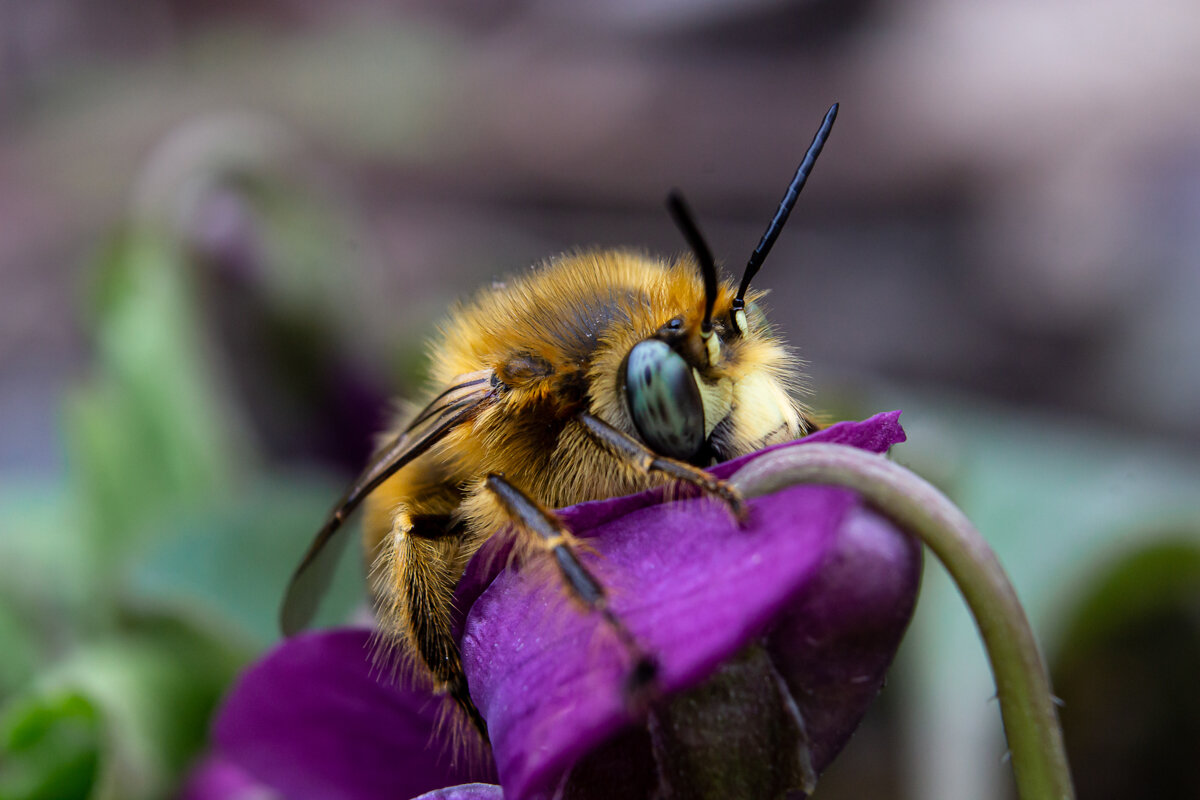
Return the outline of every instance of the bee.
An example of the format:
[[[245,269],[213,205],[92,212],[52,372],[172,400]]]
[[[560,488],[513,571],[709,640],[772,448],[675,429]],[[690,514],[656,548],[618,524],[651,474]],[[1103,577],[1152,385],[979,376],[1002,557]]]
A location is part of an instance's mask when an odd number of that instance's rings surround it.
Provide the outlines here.
[[[371,567],[369,582],[383,641],[397,645],[440,692],[449,695],[486,741],[486,723],[472,701],[452,628],[453,593],[469,559],[495,531],[510,530],[524,559],[541,557],[555,566],[568,593],[602,619],[631,653],[630,692],[653,684],[656,665],[608,605],[606,590],[578,558],[579,544],[552,509],[681,481],[720,499],[740,518],[744,503],[736,491],[702,468],[805,435],[816,427],[807,410],[795,399],[801,390],[798,363],[769,324],[750,284],[782,229],[828,137],[838,111],[836,103],[829,110],[736,287],[720,278],[712,255],[681,196],[673,191],[667,204],[693,252],[676,260],[662,260],[628,250],[584,251],[561,256],[499,287],[486,290],[452,312],[431,347],[432,387],[423,409],[399,422],[369,464],[333,508],[292,577],[281,613],[282,630],[289,635],[308,624],[333,569],[330,557],[346,539],[337,535],[350,513],[365,504],[364,543]]]

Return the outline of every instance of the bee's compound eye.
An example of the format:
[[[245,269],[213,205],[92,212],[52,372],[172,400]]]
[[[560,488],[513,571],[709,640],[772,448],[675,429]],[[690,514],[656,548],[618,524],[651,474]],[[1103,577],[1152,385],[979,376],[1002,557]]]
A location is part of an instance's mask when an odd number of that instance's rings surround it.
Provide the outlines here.
[[[627,398],[634,423],[644,442],[657,453],[681,460],[689,460],[699,452],[704,442],[704,414],[701,396],[690,367],[685,360],[666,343],[656,339],[647,339],[634,346],[627,359],[625,382]]]

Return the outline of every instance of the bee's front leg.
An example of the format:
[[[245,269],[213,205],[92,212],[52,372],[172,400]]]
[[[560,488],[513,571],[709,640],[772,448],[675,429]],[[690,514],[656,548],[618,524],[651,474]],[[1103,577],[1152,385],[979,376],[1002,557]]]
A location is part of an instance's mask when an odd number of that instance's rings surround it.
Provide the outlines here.
[[[585,412],[579,418],[585,429],[598,443],[618,456],[640,468],[644,473],[659,472],[677,480],[696,486],[705,492],[722,500],[738,520],[744,520],[746,515],[745,503],[740,493],[724,481],[693,465],[657,454],[632,437],[600,419]]]
[[[626,684],[627,700],[632,707],[643,705],[652,693],[657,673],[657,662],[642,649],[630,631],[609,606],[606,590],[578,558],[576,541],[557,515],[507,481],[501,474],[487,475],[486,487],[497,497],[514,521],[519,534],[534,537],[532,544],[553,557],[559,573],[572,596],[590,610],[596,611],[617,636],[633,658],[634,667]]]

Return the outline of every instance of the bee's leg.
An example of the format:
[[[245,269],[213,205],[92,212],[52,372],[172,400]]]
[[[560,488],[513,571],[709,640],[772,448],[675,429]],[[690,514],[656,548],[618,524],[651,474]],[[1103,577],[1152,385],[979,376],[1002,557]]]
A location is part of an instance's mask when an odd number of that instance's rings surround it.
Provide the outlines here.
[[[656,454],[639,441],[585,411],[579,418],[585,429],[596,441],[620,457],[640,468],[644,473],[659,472],[673,478],[696,486],[705,492],[722,500],[739,520],[744,519],[746,511],[744,501],[739,492],[724,481],[693,465]]]
[[[452,634],[453,591],[458,577],[454,568],[461,531],[449,525],[445,516],[411,516],[401,508],[395,514],[391,537],[391,546],[384,557],[391,559],[391,604],[386,610],[389,624],[402,633],[410,647],[433,677],[436,689],[447,693],[465,714],[484,739],[488,740],[486,723],[471,699],[457,644]]]
[[[603,587],[581,562],[576,554],[577,546],[574,538],[558,517],[498,474],[488,474],[486,482],[487,488],[497,497],[517,524],[517,529],[523,534],[535,536],[537,546],[552,556],[563,580],[572,596],[590,610],[598,612],[633,657],[635,665],[626,685],[627,697],[632,705],[643,705],[657,675],[657,663],[638,644],[634,636],[609,606],[607,595]]]

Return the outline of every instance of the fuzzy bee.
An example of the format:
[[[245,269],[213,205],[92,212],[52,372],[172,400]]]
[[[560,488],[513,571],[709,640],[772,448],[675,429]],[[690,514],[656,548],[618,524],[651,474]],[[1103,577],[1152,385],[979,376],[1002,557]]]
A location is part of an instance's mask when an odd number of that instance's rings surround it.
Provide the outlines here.
[[[432,389],[422,411],[400,421],[368,466],[337,503],[293,575],[282,609],[281,626],[288,635],[307,625],[328,582],[337,534],[348,515],[365,502],[365,547],[372,567],[369,583],[384,641],[398,645],[465,714],[486,739],[486,724],[472,701],[451,626],[453,593],[469,559],[494,532],[510,529],[524,558],[543,558],[554,564],[568,592],[609,625],[632,655],[631,692],[654,683],[654,661],[607,606],[605,589],[579,560],[575,539],[551,509],[631,493],[668,482],[684,482],[720,499],[739,517],[744,509],[738,493],[702,468],[809,433],[815,425],[797,399],[799,367],[767,321],[749,285],[780,232],[831,130],[839,106],[831,106],[736,288],[719,277],[715,262],[681,198],[673,193],[667,202],[694,255],[669,262],[626,251],[581,252],[559,257],[501,287],[486,290],[452,313],[432,346]]]

